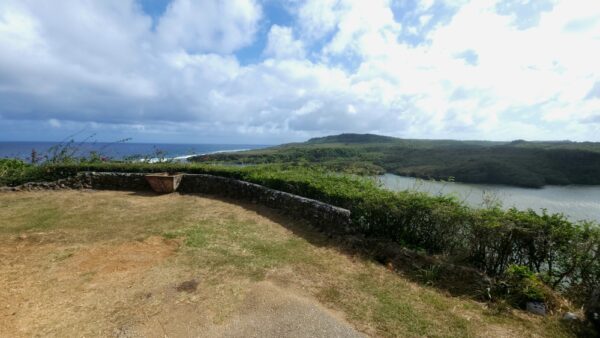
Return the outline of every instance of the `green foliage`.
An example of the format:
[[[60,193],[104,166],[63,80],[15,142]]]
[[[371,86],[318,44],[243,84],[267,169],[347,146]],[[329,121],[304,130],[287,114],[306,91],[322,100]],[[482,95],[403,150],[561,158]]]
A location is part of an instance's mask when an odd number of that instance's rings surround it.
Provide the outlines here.
[[[0,177],[5,177],[10,176],[17,175],[25,171],[28,165],[22,161],[17,159],[0,159]]]
[[[312,143],[316,144],[323,143],[381,143],[394,142],[398,139],[392,137],[376,135],[374,134],[359,134],[345,133],[343,134],[310,139],[307,143]]]
[[[440,270],[439,265],[432,265],[428,267],[420,270],[419,274],[424,283],[428,285],[435,285],[440,279]]]
[[[319,164],[331,170],[360,174],[379,174],[385,172],[414,177],[440,179],[454,177],[457,182],[503,184],[530,187],[539,187],[549,184],[600,184],[600,145],[596,143],[554,142],[535,142],[517,141],[509,143],[501,142],[436,140],[409,140],[369,134],[343,134],[314,139],[304,143],[296,143],[264,149],[235,153],[204,155],[192,159],[201,162],[217,162],[251,164],[279,163],[296,164]]]
[[[580,300],[590,293],[600,280],[600,229],[597,224],[586,222],[572,223],[561,214],[548,215],[545,211],[540,215],[531,210],[523,211],[512,209],[505,211],[498,209],[472,210],[473,221],[469,240],[471,244],[469,258],[470,263],[491,275],[498,275],[514,264],[525,266],[539,275],[552,288],[568,292],[575,298]]]
[[[531,301],[540,302],[547,302],[550,296],[544,284],[537,275],[532,272],[528,267],[517,265],[510,265],[502,276],[498,287],[496,291],[514,306],[525,307],[526,303]]]
[[[20,160],[16,159],[0,159],[0,186],[7,185],[14,185],[23,182],[36,179],[32,176],[36,172],[35,167]]]

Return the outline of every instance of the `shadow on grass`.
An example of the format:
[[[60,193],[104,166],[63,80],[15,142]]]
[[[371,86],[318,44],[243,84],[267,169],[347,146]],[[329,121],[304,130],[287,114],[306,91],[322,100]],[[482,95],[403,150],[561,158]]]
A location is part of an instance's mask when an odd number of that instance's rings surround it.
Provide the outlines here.
[[[388,269],[415,283],[436,289],[450,296],[467,298],[482,302],[487,302],[490,306],[490,313],[503,314],[510,307],[504,300],[492,299],[491,293],[494,281],[483,273],[471,267],[451,263],[442,258],[429,255],[406,248],[385,238],[367,238],[363,235],[355,234],[350,235],[335,233],[330,233],[312,225],[307,221],[292,217],[286,214],[284,210],[276,209],[244,200],[205,194],[187,194],[215,199],[227,203],[235,204],[245,209],[256,213],[284,227],[314,246],[332,248],[344,254],[356,257],[362,260],[377,262],[383,265]],[[597,336],[596,330],[586,321],[561,321],[557,324],[579,337]]]
[[[191,193],[185,195],[206,197],[240,206],[245,209],[256,213],[286,228],[312,245],[319,247],[334,248],[342,253],[366,260],[376,261],[385,266],[388,270],[396,272],[414,282],[436,288],[455,296],[466,296],[473,299],[486,300],[489,294],[488,289],[491,285],[491,280],[483,274],[474,269],[445,262],[441,259],[423,254],[403,247],[386,239],[378,238],[368,238],[359,234],[352,235],[326,232],[314,226],[307,221],[292,217],[286,214],[284,210],[275,209],[248,201],[215,195]],[[144,192],[139,196],[147,196]],[[153,196],[151,192],[148,196]]]
[[[132,196],[149,197],[158,197],[166,195],[164,194],[157,193],[151,190],[143,190],[145,191],[137,190],[136,191],[126,190],[130,193],[127,194]]]

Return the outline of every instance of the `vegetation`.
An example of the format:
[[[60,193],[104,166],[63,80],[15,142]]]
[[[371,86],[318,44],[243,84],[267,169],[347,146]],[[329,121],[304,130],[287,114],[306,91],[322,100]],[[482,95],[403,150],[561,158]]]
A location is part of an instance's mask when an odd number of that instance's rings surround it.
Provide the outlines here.
[[[29,164],[17,159],[0,159],[0,186],[21,184],[25,182],[39,180],[40,178],[40,167],[34,166],[36,165]]]
[[[451,177],[460,182],[502,184],[529,187],[540,187],[544,185],[589,184],[600,184],[600,144],[588,142],[579,143],[566,141],[558,142],[528,142],[520,140],[511,142],[461,141],[443,140],[419,140],[401,139],[377,135],[341,134],[341,135],[312,139],[304,143],[294,143],[270,148],[234,153],[226,153],[198,156],[191,160],[205,162],[248,164],[283,163],[292,164],[302,164],[307,163],[318,164],[332,170],[363,174],[379,174],[385,172],[423,178],[446,179]]]
[[[521,307],[525,307],[526,303],[531,301],[538,302],[543,302],[548,300],[551,296],[549,292],[546,292],[545,286],[538,276],[525,266],[511,265],[506,270],[503,278],[501,287],[497,288],[496,292],[503,292],[505,297],[513,304]]]

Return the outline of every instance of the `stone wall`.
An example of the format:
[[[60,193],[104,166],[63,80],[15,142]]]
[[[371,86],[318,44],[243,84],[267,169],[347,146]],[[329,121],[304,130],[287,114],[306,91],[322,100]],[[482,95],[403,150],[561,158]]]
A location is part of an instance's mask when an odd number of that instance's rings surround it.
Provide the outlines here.
[[[350,211],[315,200],[288,193],[275,190],[256,184],[229,178],[203,174],[184,174],[178,190],[182,193],[199,193],[215,195],[235,199],[239,199],[261,204],[279,210],[292,217],[307,220],[312,224],[330,233],[348,233],[352,231],[350,215]],[[34,182],[11,188],[8,190],[31,190],[62,189],[66,188],[81,189],[143,191],[151,191],[150,185],[146,181],[143,173],[88,172],[83,172],[75,176],[53,182]]]
[[[150,190],[150,187],[145,180],[144,174],[132,173],[96,172],[82,172],[75,176],[51,182],[34,182],[26,183],[22,185],[14,187],[1,187],[0,189],[7,191],[51,190],[64,189],[68,188],[73,189],[87,189],[110,190]]]
[[[347,233],[351,232],[350,211],[315,200],[268,188],[260,185],[234,179],[204,174],[185,174],[182,179],[178,191],[185,193],[198,193],[213,194],[230,198],[241,199],[261,204],[272,208],[281,210],[290,216],[302,218],[329,232],[338,232]]]

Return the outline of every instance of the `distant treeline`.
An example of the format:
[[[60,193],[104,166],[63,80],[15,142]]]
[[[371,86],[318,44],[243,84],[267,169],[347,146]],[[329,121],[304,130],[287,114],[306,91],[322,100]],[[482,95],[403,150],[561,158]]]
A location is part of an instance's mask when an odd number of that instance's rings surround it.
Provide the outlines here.
[[[529,142],[521,140],[510,142],[466,141],[440,140],[409,140],[369,134],[341,134],[341,135],[312,139],[303,143],[293,143],[265,149],[234,153],[227,153],[198,156],[191,160],[201,162],[216,162],[246,164],[284,163],[289,164],[316,163],[333,170],[363,174],[377,174],[386,172],[401,175],[445,180],[453,179],[459,182],[501,184],[529,187],[541,187],[545,185],[561,185],[576,184],[593,185],[600,184],[600,143],[560,141],[556,142]]]

